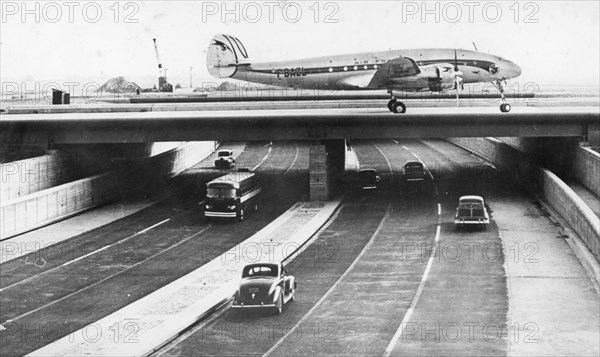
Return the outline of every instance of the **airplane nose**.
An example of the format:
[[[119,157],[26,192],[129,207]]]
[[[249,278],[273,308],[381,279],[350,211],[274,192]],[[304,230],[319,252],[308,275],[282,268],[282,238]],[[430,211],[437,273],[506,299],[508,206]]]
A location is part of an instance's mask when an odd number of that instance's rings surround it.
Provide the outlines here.
[[[513,78],[517,77],[521,75],[522,71],[521,67],[520,67],[514,63],[511,62],[510,69],[509,68],[510,77]]]

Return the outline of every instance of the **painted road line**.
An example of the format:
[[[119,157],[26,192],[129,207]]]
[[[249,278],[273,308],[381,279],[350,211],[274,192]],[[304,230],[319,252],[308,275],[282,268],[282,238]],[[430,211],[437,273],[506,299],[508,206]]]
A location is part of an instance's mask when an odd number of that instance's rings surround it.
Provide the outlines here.
[[[394,175],[391,163],[383,152],[376,144],[372,144],[379,152],[382,155],[386,162],[388,166],[391,176],[391,181],[392,183],[394,179]]]
[[[295,164],[299,156],[299,148],[297,143],[295,144],[296,148],[296,151],[295,156],[291,164],[288,169],[284,172],[284,176],[288,174],[288,173],[292,168]]]
[[[365,253],[371,246],[382,228],[389,217],[391,206],[389,203],[385,215],[380,222],[376,230],[359,254],[352,263],[331,287],[303,317],[280,339],[262,356],[265,357],[269,356],[292,334],[296,331],[299,327],[311,314],[333,291],[346,276],[352,271],[354,267]]]
[[[433,248],[430,254],[427,265],[416,293],[411,304],[404,317],[399,327],[384,352],[383,356],[388,357],[391,353],[404,332],[404,328],[410,319],[415,309],[429,275],[436,253],[441,231],[441,203],[437,202],[437,210],[438,216]],[[432,179],[433,181],[433,176],[422,160],[409,149],[405,146],[402,147],[408,151],[408,152],[424,164],[424,166]],[[436,184],[436,195],[439,201],[439,192]]]
[[[93,287],[106,281],[140,265],[162,254],[171,250],[208,230],[213,225],[208,225],[208,226],[181,241],[176,244],[149,257],[125,269],[120,271],[113,275],[107,277],[95,283],[78,290],[51,302],[14,318],[6,321],[0,324],[4,324],[8,322],[13,322],[31,314],[53,305],[68,298]]]
[[[127,238],[122,240],[106,246],[95,251],[89,253],[63,264],[62,266],[67,266],[73,263],[92,255],[96,253],[100,252],[113,246],[121,243],[129,239],[147,232],[154,228],[155,228],[161,225],[170,221],[170,218],[162,221],[143,230],[138,232]]]
[[[42,275],[46,274],[60,268],[65,267],[73,263],[100,252],[105,250],[109,248],[122,243],[137,236],[147,232],[171,220],[171,218],[162,221],[156,224],[141,231],[135,233],[125,238],[104,247],[91,252],[69,261],[53,268],[47,270],[23,280],[2,288],[0,288],[0,292],[4,291],[10,288],[27,282]]]
[[[264,157],[259,163],[259,164],[254,167],[253,167],[251,171],[254,171],[264,163],[269,156],[272,150],[272,141],[269,145],[269,148],[267,153]]]

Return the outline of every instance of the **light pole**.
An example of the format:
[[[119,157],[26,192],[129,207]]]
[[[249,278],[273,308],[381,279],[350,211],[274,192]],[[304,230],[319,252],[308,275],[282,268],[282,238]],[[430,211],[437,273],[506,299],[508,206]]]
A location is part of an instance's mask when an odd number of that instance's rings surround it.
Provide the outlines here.
[[[193,88],[192,83],[192,72],[193,68],[194,67],[190,66],[190,88]]]

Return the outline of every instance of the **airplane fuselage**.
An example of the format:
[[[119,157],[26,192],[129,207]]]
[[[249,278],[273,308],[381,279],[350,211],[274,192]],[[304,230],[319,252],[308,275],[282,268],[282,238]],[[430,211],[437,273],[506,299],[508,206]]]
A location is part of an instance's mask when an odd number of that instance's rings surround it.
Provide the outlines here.
[[[336,89],[340,90],[381,89],[381,86],[373,85],[372,80],[378,68],[385,63],[396,58],[405,57],[413,59],[420,68],[424,70],[422,76],[416,78],[410,83],[403,82],[401,87],[408,91],[427,90],[427,81],[431,74],[426,72],[430,69],[435,72],[435,67],[441,68],[455,65],[455,49],[413,49],[378,52],[373,52],[325,57],[318,57],[292,61],[285,61],[239,65],[232,77],[236,79],[252,82],[279,86],[312,89]],[[512,62],[497,56],[469,50],[456,50],[456,61],[463,83],[489,82],[517,77],[521,70]]]

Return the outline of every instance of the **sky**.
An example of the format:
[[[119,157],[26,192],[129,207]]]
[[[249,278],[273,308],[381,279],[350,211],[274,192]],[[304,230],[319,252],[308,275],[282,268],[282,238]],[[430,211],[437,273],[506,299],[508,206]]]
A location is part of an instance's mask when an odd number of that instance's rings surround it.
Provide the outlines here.
[[[158,74],[152,38],[157,38],[162,61],[171,83],[189,87],[191,68],[193,87],[201,86],[203,82],[217,82],[207,72],[205,59],[207,46],[214,34],[223,33],[237,36],[245,45],[253,62],[299,59],[309,57],[393,49],[428,48],[458,48],[473,49],[473,42],[480,51],[491,53],[512,60],[523,68],[522,76],[514,80],[523,85],[529,82],[567,86],[600,84],[600,1],[288,1],[10,1],[0,0],[0,77],[3,91],[12,83],[26,82],[27,90],[36,82],[45,83],[52,81],[61,85],[70,81],[82,86],[87,81],[104,81],[117,76],[123,76],[145,87],[152,87]]]

